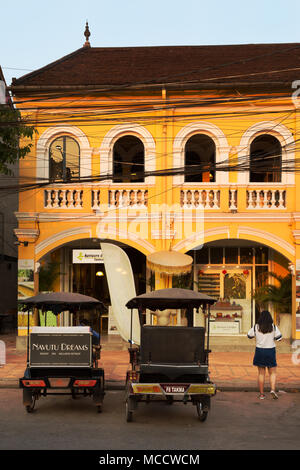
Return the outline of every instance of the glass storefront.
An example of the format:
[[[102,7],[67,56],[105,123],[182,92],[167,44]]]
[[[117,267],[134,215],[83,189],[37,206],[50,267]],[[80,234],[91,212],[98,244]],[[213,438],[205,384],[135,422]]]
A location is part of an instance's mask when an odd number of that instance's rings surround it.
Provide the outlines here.
[[[220,242],[215,245],[211,244],[206,245],[201,249],[197,249],[187,253],[194,258],[194,288],[218,300],[211,308],[211,317],[210,330],[213,335],[232,335],[245,334],[257,319],[257,313],[255,307],[255,303],[252,299],[252,293],[256,286],[264,282],[270,269],[271,251],[268,247],[257,245],[248,245],[236,246],[232,241],[224,242],[223,247]]]

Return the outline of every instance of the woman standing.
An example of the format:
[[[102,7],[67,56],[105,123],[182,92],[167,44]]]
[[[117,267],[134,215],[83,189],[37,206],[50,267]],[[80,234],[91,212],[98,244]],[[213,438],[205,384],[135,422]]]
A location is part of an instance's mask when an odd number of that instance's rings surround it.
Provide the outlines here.
[[[267,367],[269,372],[271,390],[270,392],[273,398],[277,400],[278,396],[275,391],[276,385],[276,369],[277,365],[276,358],[276,353],[275,340],[278,341],[282,339],[282,336],[277,326],[273,324],[273,320],[271,314],[267,310],[262,311],[256,324],[248,332],[248,338],[256,338],[256,346],[253,364],[258,367],[258,372],[259,398],[264,400],[265,396],[264,393],[265,371]]]

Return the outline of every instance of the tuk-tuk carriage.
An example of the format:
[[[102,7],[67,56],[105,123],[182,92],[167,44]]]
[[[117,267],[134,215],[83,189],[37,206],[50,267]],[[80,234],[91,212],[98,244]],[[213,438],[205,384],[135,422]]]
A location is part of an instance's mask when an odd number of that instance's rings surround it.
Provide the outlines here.
[[[55,292],[42,294],[19,301],[24,311],[28,311],[27,366],[23,377],[19,379],[19,387],[23,389],[23,403],[28,413],[33,411],[37,399],[51,395],[71,395],[74,399],[79,396],[91,396],[99,412],[101,412],[104,396],[104,370],[98,367],[101,347],[99,337],[89,326],[55,327],[33,327],[29,328],[29,314],[34,308],[44,312],[51,311],[56,315],[66,311],[73,313],[75,318],[82,311],[96,309],[101,313],[105,308],[100,300],[80,294]]]
[[[126,418],[128,422],[132,421],[133,413],[137,408],[139,402],[144,401],[149,403],[152,399],[156,401],[165,401],[170,404],[176,401],[181,401],[185,404],[190,401],[196,408],[200,422],[206,420],[210,406],[210,398],[216,394],[216,386],[210,381],[208,368],[210,307],[216,300],[204,294],[185,289],[169,288],[155,291],[138,296],[130,300],[126,305],[131,311],[131,324],[133,319],[133,309],[138,309],[141,331],[140,346],[134,345],[131,337],[129,350],[131,369],[127,372],[126,383]],[[153,311],[171,309],[184,309],[186,314],[187,326],[164,326],[143,324],[142,315],[147,308]],[[200,306],[207,319],[207,328],[194,326],[194,309],[199,310]],[[207,342],[205,347],[205,332],[207,336]]]

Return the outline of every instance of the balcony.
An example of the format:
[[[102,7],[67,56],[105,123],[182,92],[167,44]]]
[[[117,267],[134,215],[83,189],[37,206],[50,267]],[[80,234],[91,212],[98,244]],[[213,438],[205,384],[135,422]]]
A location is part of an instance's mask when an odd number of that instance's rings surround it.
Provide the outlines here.
[[[291,187],[273,187],[261,185],[232,187],[212,186],[193,188],[175,188],[174,199],[179,201],[181,209],[190,209],[211,212],[266,212],[294,210],[288,207],[289,195],[295,189]],[[94,186],[69,187],[63,186],[51,187],[43,190],[43,205],[40,210],[76,211],[93,212],[102,210],[103,208],[147,210],[149,206],[147,186],[138,188],[128,184],[119,184],[98,187]],[[289,201],[293,201],[292,196]]]
[[[139,189],[125,188],[121,186],[114,188],[100,188],[95,189],[94,187],[70,188],[61,187],[44,189],[44,202],[43,209],[67,210],[80,210],[84,209],[86,212],[100,210],[105,204],[110,208],[116,208],[120,209],[124,208],[133,209],[146,209],[148,206],[148,189]]]
[[[292,188],[279,187],[267,187],[262,184],[250,188],[245,186],[237,187],[207,187],[180,189],[180,206],[185,209],[195,209],[207,211],[213,210],[226,212],[231,211],[237,211],[241,212],[248,211],[285,211],[288,206],[288,191]]]

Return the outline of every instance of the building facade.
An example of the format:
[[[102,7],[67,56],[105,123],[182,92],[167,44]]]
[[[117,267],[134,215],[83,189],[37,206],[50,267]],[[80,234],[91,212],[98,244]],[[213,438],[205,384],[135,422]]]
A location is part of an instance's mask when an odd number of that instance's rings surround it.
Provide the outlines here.
[[[222,335],[244,335],[255,321],[258,311],[252,296],[254,290],[271,271],[283,276],[292,273],[292,339],[300,338],[300,319],[297,312],[297,273],[300,269],[300,176],[297,171],[298,145],[300,130],[295,63],[300,48],[299,44],[128,48],[91,48],[88,39],[83,47],[56,62],[13,81],[11,88],[15,104],[27,120],[37,128],[31,155],[20,162],[20,185],[33,183],[19,194],[18,227],[15,231],[19,241],[19,297],[28,296],[40,290],[61,290],[78,292],[104,299],[108,306],[113,306],[118,293],[109,280],[112,270],[109,259],[101,259],[101,244],[117,245],[129,256],[136,293],[165,286],[165,278],[146,269],[146,256],[157,251],[171,249],[193,256],[193,278],[173,278],[173,284],[198,289],[219,299],[213,310],[212,333]],[[56,263],[60,267],[51,289],[39,288],[40,271]],[[19,319],[19,335],[26,334],[27,328],[21,313]],[[66,314],[60,321],[69,324],[73,319]],[[120,265],[120,271],[128,283],[128,273]],[[184,322],[183,318],[173,318],[174,324]],[[111,326],[102,324],[103,330]]]

